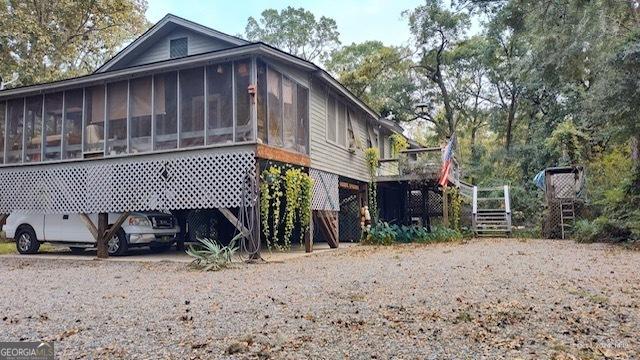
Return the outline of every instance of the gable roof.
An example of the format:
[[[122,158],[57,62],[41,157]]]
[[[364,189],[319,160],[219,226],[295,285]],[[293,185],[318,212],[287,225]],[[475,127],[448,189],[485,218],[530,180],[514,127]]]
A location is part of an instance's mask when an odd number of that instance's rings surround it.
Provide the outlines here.
[[[232,46],[237,46],[249,44],[246,40],[230,35],[191,21],[172,14],[168,14],[150,28],[138,38],[132,42],[97,69],[94,73],[100,73],[108,71],[118,64],[137,52],[143,51],[154,43],[155,40],[177,27],[185,28],[191,31],[215,38],[228,43]]]

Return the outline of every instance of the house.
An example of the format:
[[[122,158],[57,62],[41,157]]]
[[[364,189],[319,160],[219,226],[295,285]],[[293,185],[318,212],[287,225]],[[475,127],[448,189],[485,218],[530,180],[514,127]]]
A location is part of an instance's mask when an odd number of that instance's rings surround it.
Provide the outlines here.
[[[315,180],[312,205],[324,234],[337,245],[338,235],[337,213],[343,200],[358,201],[357,209],[364,203],[363,193],[370,178],[364,155],[365,148],[378,147],[383,158],[391,158],[390,135],[402,130],[392,123],[381,121],[379,115],[318,66],[263,43],[251,43],[173,15],[168,15],[90,75],[0,91],[0,214],[19,210],[53,214],[121,212],[162,209],[176,211],[195,209],[220,209],[229,220],[238,222],[239,208],[249,206],[257,217],[254,192],[247,179],[256,179],[265,165],[271,162],[304,167]],[[350,221],[360,223],[357,213]],[[254,229],[254,238],[259,236],[259,230]]]

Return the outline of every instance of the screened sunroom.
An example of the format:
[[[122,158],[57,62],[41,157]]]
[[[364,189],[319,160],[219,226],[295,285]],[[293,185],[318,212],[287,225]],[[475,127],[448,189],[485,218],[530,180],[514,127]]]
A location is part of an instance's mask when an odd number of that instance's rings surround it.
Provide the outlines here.
[[[250,57],[167,71],[162,69],[118,76],[95,83],[88,76],[84,84],[58,89],[55,83],[35,92],[3,99],[0,92],[0,162],[5,166],[76,160],[100,157],[114,157],[195,148],[228,146],[260,142],[304,154],[308,154],[309,90],[260,58]]]

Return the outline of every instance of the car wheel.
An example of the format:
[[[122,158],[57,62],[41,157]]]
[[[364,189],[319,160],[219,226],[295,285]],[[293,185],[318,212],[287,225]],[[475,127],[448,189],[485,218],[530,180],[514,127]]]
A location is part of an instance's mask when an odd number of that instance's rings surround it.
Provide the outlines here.
[[[107,251],[110,256],[118,256],[123,255],[128,251],[128,246],[126,236],[124,230],[120,229],[117,233],[112,236],[112,238],[107,240]]]
[[[37,239],[35,232],[30,226],[26,226],[20,228],[15,237],[16,241],[16,248],[20,254],[32,254],[37,253],[39,248],[40,244]]]
[[[170,249],[172,245],[171,243],[163,244],[155,244],[153,243],[148,246],[150,247],[151,251],[156,252],[164,252]]]
[[[72,254],[83,254],[85,252],[85,248],[83,247],[69,247],[70,250]]]

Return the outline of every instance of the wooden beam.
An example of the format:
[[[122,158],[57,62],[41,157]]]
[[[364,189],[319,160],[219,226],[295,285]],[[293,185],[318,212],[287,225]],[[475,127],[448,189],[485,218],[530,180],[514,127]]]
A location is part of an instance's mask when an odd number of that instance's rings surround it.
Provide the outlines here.
[[[82,213],[80,214],[79,215],[81,220],[85,225],[88,229],[96,242],[98,241],[98,229],[87,214]]]
[[[3,224],[6,220],[9,215],[10,214],[0,214],[0,224]]]
[[[218,209],[225,218],[235,227],[236,227],[245,238],[250,238],[251,234],[251,233],[239,220],[228,208],[218,208]]]
[[[98,216],[98,234],[102,234],[101,235],[98,240],[97,253],[97,258],[108,258],[108,254],[107,243],[120,229],[125,220],[130,216],[130,212],[126,212],[121,214],[119,218],[116,221],[111,227],[107,229],[108,225],[108,213],[100,213]]]
[[[443,226],[448,227],[449,225],[448,203],[448,189],[446,185],[442,188],[442,200],[443,208],[442,206],[443,216]]]
[[[314,227],[313,214],[310,218],[310,220],[309,227],[305,233],[304,239],[305,247],[305,252],[310,253],[313,251],[313,241]]]
[[[329,211],[320,210],[316,211],[318,222],[322,231],[326,238],[328,243],[331,248],[339,248],[339,230],[338,225],[337,216],[333,216],[335,212]]]
[[[279,162],[309,167],[311,163],[309,156],[295,152],[262,144],[257,145],[256,157],[262,159],[277,161]]]
[[[99,235],[97,238],[97,258],[101,259],[108,258],[107,241],[104,235],[106,233],[108,224],[108,213],[98,213],[98,224],[97,231]]]
[[[339,188],[352,190],[356,191],[360,189],[359,185],[346,182],[339,182]]]

